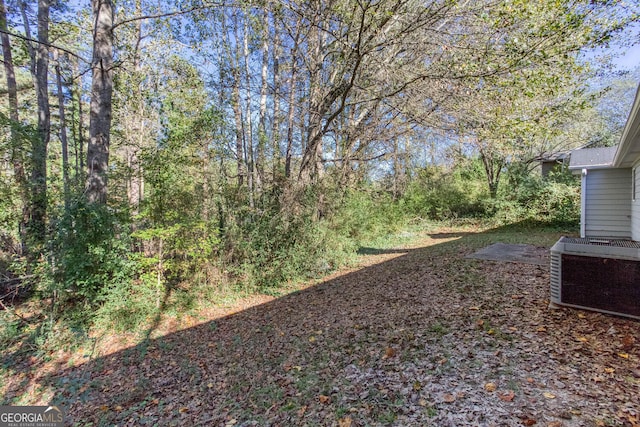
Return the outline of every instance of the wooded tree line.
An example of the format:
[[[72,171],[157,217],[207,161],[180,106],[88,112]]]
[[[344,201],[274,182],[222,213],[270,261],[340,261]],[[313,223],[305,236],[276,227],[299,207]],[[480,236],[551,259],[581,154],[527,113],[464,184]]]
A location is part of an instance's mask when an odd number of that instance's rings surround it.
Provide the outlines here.
[[[219,256],[232,263],[257,255],[246,247],[264,245],[265,265],[278,264],[278,235],[291,237],[301,217],[313,223],[331,217],[345,200],[344,195],[376,181],[396,199],[401,198],[416,164],[415,153],[437,144],[423,135],[437,132],[468,155],[478,154],[484,169],[489,195],[496,197],[501,174],[510,162],[527,161],[588,141],[574,127],[590,109],[592,100],[583,81],[590,71],[578,55],[587,49],[604,46],[638,16],[637,7],[621,1],[559,0],[437,0],[422,2],[412,0],[198,1],[172,2],[92,0],[90,6],[59,0],[0,0],[0,24],[4,69],[2,109],[2,225],[7,235],[15,235],[32,261],[43,255],[61,272],[71,246],[102,222],[86,212],[105,209],[127,225],[131,251],[145,254],[160,284],[178,259],[201,260]],[[260,240],[261,227],[280,230]],[[101,270],[95,264],[84,273]]]

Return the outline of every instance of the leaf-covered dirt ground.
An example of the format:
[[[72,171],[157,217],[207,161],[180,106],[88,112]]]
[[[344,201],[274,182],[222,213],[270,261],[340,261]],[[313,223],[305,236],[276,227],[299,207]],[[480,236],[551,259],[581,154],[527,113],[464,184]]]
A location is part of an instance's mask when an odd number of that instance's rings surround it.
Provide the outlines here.
[[[391,250],[364,248],[360,267],[340,272],[280,297],[257,296],[230,307],[214,309],[171,327],[185,328],[165,335],[161,329],[139,345],[126,347],[127,337],[102,339],[93,352],[98,354],[81,363],[83,355],[52,354],[48,360],[28,359],[14,363],[12,378],[2,386],[3,400],[45,404],[51,399],[64,405],[71,425],[275,426],[552,426],[640,426],[640,321],[573,309],[549,310],[549,274],[546,266],[464,259],[467,254],[494,242],[535,244],[543,253],[559,237],[558,233],[495,231],[476,233],[452,229],[427,232],[408,246]]]

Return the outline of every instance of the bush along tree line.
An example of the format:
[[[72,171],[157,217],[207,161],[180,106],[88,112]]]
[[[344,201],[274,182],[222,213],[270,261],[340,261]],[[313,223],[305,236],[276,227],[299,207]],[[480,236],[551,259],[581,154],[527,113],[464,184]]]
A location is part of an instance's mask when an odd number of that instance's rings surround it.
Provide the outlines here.
[[[483,2],[390,0],[309,2],[243,0],[170,2],[91,0],[90,8],[62,0],[0,0],[0,33],[3,50],[0,151],[0,221],[3,293],[40,302],[49,321],[70,320],[86,325],[99,320],[124,329],[174,309],[191,307],[226,285],[264,291],[276,289],[288,281],[322,274],[346,262],[363,242],[394,231],[412,219],[480,218],[506,222],[530,218],[556,224],[574,224],[578,216],[578,186],[565,170],[543,179],[535,167],[540,159],[581,145],[611,143],[619,130],[607,122],[606,110],[597,108],[611,84],[592,90],[584,82],[598,70],[584,61],[583,52],[611,44],[638,19],[638,7],[624,2],[502,0]]]

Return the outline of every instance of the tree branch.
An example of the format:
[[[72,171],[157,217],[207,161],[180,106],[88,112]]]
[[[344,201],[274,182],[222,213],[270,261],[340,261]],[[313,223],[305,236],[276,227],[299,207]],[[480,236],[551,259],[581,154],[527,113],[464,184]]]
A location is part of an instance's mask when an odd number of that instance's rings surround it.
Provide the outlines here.
[[[3,33],[13,37],[21,39],[32,43],[41,44],[45,46],[59,50],[79,59],[88,64],[91,62],[75,53],[67,49],[60,46],[49,43],[44,43],[34,39],[13,32],[0,29],[0,33]]]
[[[114,24],[112,28],[114,29],[117,27],[133,22],[150,19],[155,19],[167,17],[177,16],[191,13],[197,11],[222,6],[222,4],[212,4],[208,5],[195,6],[188,9],[155,14],[153,15],[146,15],[134,17],[127,19],[121,21]]]

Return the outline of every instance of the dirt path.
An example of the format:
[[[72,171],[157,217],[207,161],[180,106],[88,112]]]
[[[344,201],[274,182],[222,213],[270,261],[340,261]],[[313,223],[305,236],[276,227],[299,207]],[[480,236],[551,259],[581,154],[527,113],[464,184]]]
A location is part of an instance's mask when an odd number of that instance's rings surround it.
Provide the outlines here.
[[[548,243],[558,236],[523,234],[519,236],[497,233],[471,234],[449,232],[430,234],[411,247],[387,251],[370,250],[361,268],[337,273],[319,283],[279,298],[264,297],[239,306],[227,315],[66,369],[61,362],[49,375],[32,377],[44,397],[51,391],[66,407],[70,419],[79,425],[340,426],[394,425],[399,426],[640,426],[640,322],[590,312],[548,309],[548,269],[540,266],[464,259],[466,255],[489,243],[517,238],[520,243]]]

